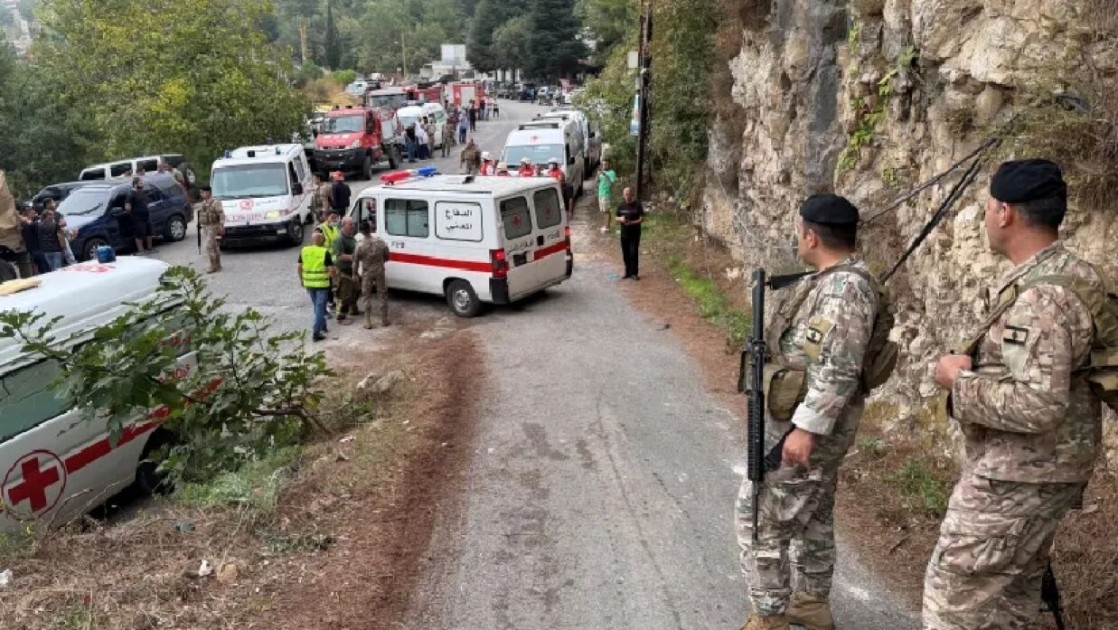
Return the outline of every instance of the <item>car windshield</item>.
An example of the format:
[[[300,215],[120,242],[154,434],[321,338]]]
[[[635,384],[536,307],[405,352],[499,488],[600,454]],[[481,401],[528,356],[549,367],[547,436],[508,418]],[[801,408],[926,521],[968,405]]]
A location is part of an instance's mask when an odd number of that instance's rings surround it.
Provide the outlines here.
[[[397,108],[406,105],[407,101],[407,94],[383,94],[381,95],[369,95],[367,99],[368,106],[374,108],[384,107]]]
[[[328,134],[341,133],[350,133],[364,131],[364,114],[354,115],[332,117],[326,118],[323,131]]]
[[[405,128],[417,123],[419,117],[415,116],[399,116],[400,124]]]
[[[219,167],[214,170],[211,182],[213,197],[220,199],[237,199],[288,195],[288,184],[285,164],[279,163],[270,164],[252,164]]]
[[[557,158],[563,164],[564,150],[563,145],[547,144],[536,144],[532,145],[510,146],[505,148],[501,159],[513,169],[517,168],[523,158],[528,158],[535,165],[546,164],[550,158]]]
[[[103,214],[106,208],[106,202],[109,197],[108,192],[104,187],[96,187],[91,189],[77,189],[60,203],[57,208],[58,212],[66,216],[99,216]]]

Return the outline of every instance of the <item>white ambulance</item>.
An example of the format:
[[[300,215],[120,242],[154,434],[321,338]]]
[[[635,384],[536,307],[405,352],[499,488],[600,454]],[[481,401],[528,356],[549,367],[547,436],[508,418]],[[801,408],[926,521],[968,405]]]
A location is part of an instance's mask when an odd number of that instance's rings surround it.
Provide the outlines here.
[[[508,304],[567,280],[573,271],[570,231],[558,184],[550,178],[485,177],[434,175],[434,167],[382,175],[383,185],[360,191],[349,214],[358,221],[373,220],[376,234],[390,246],[386,277],[389,288],[443,295],[454,313],[465,318],[479,313],[482,303]]]
[[[574,196],[578,198],[582,193],[586,174],[582,135],[577,123],[572,120],[562,120],[553,118],[534,121],[520,124],[517,129],[508,134],[500,160],[508,164],[510,170],[515,170],[525,157],[538,168],[545,168],[551,159],[558,159],[567,183],[572,187]]]
[[[170,438],[159,426],[167,410],[138,411],[117,437],[111,436],[107,423],[66,406],[51,384],[60,374],[57,363],[23,351],[22,344],[10,339],[0,339],[0,474],[4,475],[0,487],[0,531],[19,531],[29,523],[61,524],[90,510],[138,480],[149,490],[156,482],[153,463],[140,464],[146,454]],[[121,257],[111,263],[85,262],[36,277],[40,286],[0,298],[0,310],[44,313],[47,319],[60,318],[54,329],[57,348],[72,350],[91,338],[96,330],[127,311],[126,303],[165,297],[155,292],[168,265],[146,257]],[[184,344],[175,377],[184,377],[196,366],[195,356]],[[178,305],[168,301],[162,307],[173,309]]]
[[[282,241],[295,245],[303,243],[304,225],[312,221],[312,172],[306,159],[304,147],[299,144],[276,144],[243,147],[230,151],[212,164],[211,181],[213,197],[222,202],[226,220],[222,245]]]

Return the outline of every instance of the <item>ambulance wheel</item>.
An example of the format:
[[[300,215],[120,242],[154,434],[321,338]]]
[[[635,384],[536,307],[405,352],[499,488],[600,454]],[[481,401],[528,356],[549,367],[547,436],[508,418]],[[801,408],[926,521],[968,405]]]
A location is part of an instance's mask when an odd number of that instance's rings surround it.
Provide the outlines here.
[[[151,437],[145,446],[141,456],[141,460],[136,472],[134,487],[146,495],[166,494],[173,488],[166,475],[158,470],[159,462],[148,460],[159,450],[174,443],[174,435],[168,431],[158,429]]]
[[[447,303],[455,314],[460,317],[469,318],[476,316],[480,312],[481,304],[475,292],[469,283],[463,280],[454,280],[447,285],[446,292]]]

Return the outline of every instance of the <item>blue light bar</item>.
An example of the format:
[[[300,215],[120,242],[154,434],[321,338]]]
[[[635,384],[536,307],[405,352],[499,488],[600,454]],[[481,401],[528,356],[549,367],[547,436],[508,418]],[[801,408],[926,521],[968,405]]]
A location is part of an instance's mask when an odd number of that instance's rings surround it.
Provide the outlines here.
[[[438,168],[435,166],[428,166],[413,170],[414,174],[419,177],[429,177],[438,174]]]

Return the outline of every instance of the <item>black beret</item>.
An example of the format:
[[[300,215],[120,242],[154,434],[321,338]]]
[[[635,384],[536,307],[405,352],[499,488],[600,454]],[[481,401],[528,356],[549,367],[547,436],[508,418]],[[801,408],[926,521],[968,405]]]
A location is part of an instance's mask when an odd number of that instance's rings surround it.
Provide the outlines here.
[[[1001,164],[991,180],[990,193],[997,200],[1006,203],[1019,203],[1044,199],[1067,199],[1067,186],[1058,165],[1046,159],[1028,159],[1030,160],[1009,161]]]
[[[856,225],[859,221],[859,210],[845,198],[834,194],[815,194],[808,198],[801,206],[799,211],[800,215],[805,221],[822,225],[843,226]]]

